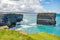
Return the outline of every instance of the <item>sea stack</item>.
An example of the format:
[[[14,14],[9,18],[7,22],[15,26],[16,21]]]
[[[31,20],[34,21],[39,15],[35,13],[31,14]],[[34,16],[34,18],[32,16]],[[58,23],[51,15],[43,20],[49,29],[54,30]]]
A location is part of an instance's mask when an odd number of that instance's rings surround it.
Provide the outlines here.
[[[39,24],[44,25],[55,25],[56,23],[56,19],[55,21],[56,17],[56,13],[38,13],[37,16],[37,24],[41,25]]]

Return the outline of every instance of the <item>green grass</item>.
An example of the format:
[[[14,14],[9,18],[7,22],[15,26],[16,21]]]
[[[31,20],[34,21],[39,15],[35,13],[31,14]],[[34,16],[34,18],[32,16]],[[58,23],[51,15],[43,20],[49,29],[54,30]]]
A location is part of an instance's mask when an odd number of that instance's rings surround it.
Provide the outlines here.
[[[8,30],[0,30],[0,40],[34,40],[32,39],[37,40],[60,40],[60,36],[57,36],[53,34],[48,34],[44,32],[37,33],[29,34],[25,35],[19,32],[20,31]]]
[[[53,34],[49,34],[42,32],[41,33],[37,33],[31,34],[29,36],[34,39],[37,40],[60,40],[60,36],[57,36]]]
[[[0,30],[0,40],[34,40],[27,35],[22,34],[17,31],[11,30]]]

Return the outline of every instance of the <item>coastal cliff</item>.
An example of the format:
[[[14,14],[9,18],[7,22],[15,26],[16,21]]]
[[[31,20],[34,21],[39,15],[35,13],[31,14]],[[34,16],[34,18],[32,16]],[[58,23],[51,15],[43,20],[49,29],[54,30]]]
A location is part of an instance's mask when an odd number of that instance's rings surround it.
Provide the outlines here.
[[[37,24],[48,25],[55,25],[56,23],[56,19],[55,21],[56,17],[56,13],[39,13],[37,16]]]

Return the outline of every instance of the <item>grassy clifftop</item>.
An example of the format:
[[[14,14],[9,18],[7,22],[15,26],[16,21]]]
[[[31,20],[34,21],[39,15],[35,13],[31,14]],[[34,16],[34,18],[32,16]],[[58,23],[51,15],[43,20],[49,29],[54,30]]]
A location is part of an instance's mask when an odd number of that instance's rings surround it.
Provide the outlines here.
[[[27,35],[22,34],[17,31],[11,30],[0,30],[0,40],[34,40]]]
[[[53,34],[48,34],[44,32],[38,33],[29,34],[25,35],[26,33],[20,31],[8,30],[0,30],[0,40],[60,40],[60,36],[57,36]]]
[[[53,34],[49,34],[42,32],[40,33],[30,34],[29,36],[34,39],[37,40],[60,40],[60,36],[57,36]]]

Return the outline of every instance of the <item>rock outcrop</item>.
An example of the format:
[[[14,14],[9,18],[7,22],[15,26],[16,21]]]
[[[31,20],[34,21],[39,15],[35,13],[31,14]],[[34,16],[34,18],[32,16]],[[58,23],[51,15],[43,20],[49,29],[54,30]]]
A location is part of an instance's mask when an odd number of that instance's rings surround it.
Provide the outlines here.
[[[56,19],[55,21],[56,17],[56,13],[39,13],[37,16],[37,24],[49,25],[55,25],[56,23]]]
[[[18,22],[19,22],[23,20],[23,15],[21,14],[0,14],[0,26],[2,26],[6,25],[10,28],[15,27],[17,21]]]
[[[0,26],[0,29],[8,29],[10,28],[6,25],[7,26]]]

